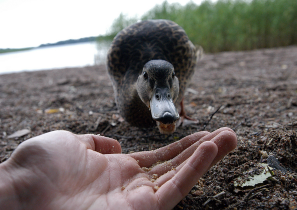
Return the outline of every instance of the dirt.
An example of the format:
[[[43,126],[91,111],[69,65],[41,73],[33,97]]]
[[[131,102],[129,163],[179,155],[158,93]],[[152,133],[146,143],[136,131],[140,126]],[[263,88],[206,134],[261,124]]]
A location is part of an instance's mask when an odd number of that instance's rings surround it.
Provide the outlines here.
[[[6,160],[17,146],[23,141],[34,136],[58,129],[64,129],[76,133],[96,133],[117,139],[121,143],[124,153],[156,149],[173,142],[192,133],[203,130],[213,131],[221,127],[227,126],[234,129],[238,137],[238,147],[210,170],[200,179],[190,192],[174,209],[297,209],[297,136],[296,132],[297,124],[297,46],[292,46],[287,48],[267,49],[244,52],[227,52],[206,55],[198,64],[194,75],[185,96],[185,106],[187,114],[193,118],[197,119],[200,123],[178,127],[174,135],[161,135],[157,128],[143,129],[132,127],[119,116],[115,103],[112,86],[106,72],[106,66],[90,66],[82,68],[74,68],[0,75],[0,156],[1,162]],[[254,175],[260,174],[264,170],[268,170],[273,176],[253,186],[245,187],[235,186],[239,176],[243,183]],[[8,138],[12,133],[23,129],[29,129],[29,134],[16,138]],[[270,169],[261,167],[259,163],[269,163]]]

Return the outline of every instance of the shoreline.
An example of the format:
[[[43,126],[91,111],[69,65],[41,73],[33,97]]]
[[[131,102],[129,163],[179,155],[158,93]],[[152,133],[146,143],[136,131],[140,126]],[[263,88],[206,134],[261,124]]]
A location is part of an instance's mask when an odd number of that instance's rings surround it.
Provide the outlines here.
[[[202,59],[203,61],[203,57],[208,56],[213,56],[223,54],[232,54],[236,53],[240,54],[247,53],[257,53],[261,52],[265,53],[265,52],[269,53],[271,51],[280,51],[288,49],[297,49],[297,45],[291,45],[291,46],[272,48],[268,48],[258,49],[247,51],[226,51],[217,53],[209,54],[203,54]],[[42,69],[24,70],[15,71],[7,72],[1,72],[0,70],[0,76],[3,75],[11,74],[28,72],[43,71],[59,70],[68,69],[82,68],[94,66],[99,66],[106,65],[106,62],[103,62],[103,61],[98,64],[89,65],[75,66],[71,66],[59,67]]]

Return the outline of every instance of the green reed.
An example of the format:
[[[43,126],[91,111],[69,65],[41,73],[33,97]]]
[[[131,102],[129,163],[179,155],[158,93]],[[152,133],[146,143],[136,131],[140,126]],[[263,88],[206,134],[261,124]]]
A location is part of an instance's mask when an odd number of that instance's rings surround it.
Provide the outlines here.
[[[201,45],[206,52],[234,51],[237,50],[248,50],[260,48],[267,48],[284,46],[297,44],[297,0],[220,0],[215,3],[206,0],[199,6],[191,2],[184,6],[177,4],[170,4],[166,1],[161,4],[156,6],[140,18],[143,20],[152,19],[168,19],[174,21],[183,27],[191,40],[196,45]],[[137,18],[128,18],[121,14],[119,18],[113,24],[111,32],[114,34],[119,31],[124,27],[137,21]]]

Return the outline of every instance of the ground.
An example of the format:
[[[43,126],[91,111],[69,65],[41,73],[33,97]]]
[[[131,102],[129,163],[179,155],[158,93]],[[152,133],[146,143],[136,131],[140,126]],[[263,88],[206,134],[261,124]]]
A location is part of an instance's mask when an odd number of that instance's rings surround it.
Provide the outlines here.
[[[96,133],[117,139],[123,147],[123,153],[155,149],[173,142],[187,135],[204,129],[210,131],[226,126],[230,127],[236,132],[238,139],[238,147],[201,178],[186,197],[174,209],[297,209],[297,133],[297,46],[292,46],[287,48],[267,49],[244,52],[227,52],[205,55],[197,65],[195,73],[185,95],[185,107],[188,115],[198,120],[198,124],[194,124],[178,127],[176,132],[172,135],[160,135],[157,128],[143,129],[132,127],[119,116],[115,103],[112,86],[104,65],[79,68],[52,70],[0,75],[0,162],[6,161],[18,144],[27,139],[43,133],[59,129],[63,129],[78,133]],[[254,175],[260,174],[264,170],[260,163],[269,163],[273,176],[255,186],[245,187],[235,186],[240,176],[242,184]],[[12,133],[23,129],[29,129],[28,134],[13,138],[8,138]]]

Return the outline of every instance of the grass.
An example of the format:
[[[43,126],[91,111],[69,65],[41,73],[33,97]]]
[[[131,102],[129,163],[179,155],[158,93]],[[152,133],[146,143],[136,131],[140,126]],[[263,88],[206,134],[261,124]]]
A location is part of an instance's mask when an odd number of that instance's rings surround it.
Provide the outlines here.
[[[201,45],[206,52],[232,51],[247,50],[285,46],[297,44],[297,0],[253,0],[249,1],[245,0],[220,0],[215,3],[206,0],[199,6],[192,2],[184,6],[177,4],[170,4],[166,1],[161,4],[156,6],[151,10],[141,17],[141,20],[154,19],[168,19],[177,23],[183,27],[191,40],[196,45]],[[137,21],[137,18],[128,18],[122,14],[114,22],[112,26],[110,35],[114,35],[123,28]]]

